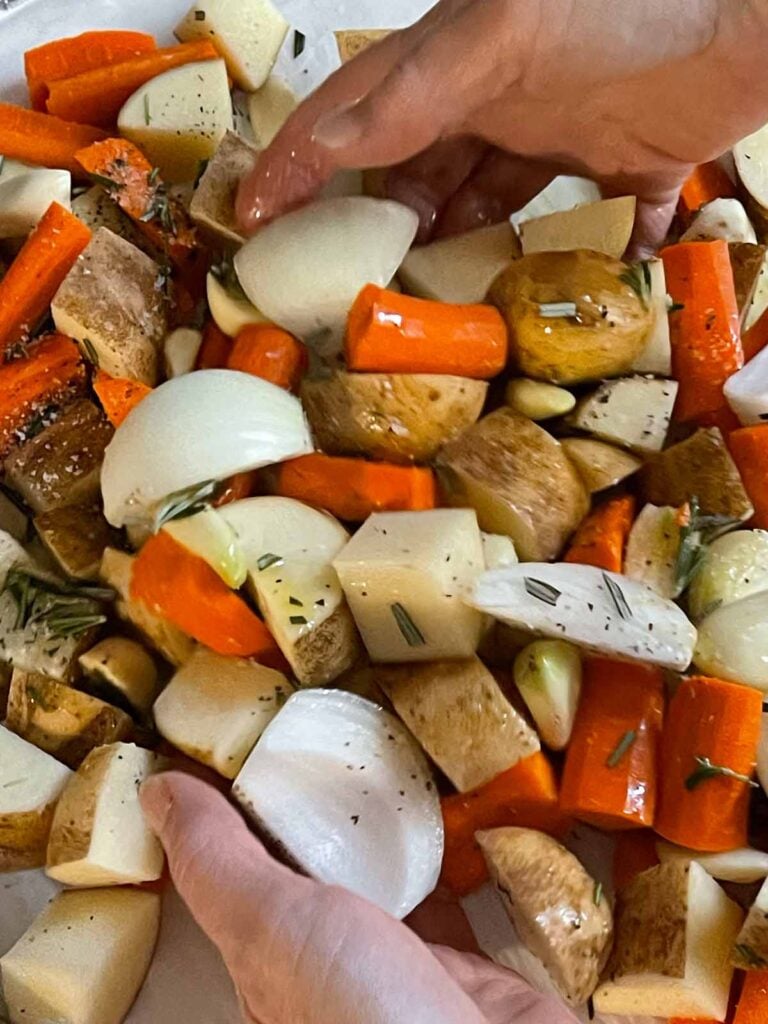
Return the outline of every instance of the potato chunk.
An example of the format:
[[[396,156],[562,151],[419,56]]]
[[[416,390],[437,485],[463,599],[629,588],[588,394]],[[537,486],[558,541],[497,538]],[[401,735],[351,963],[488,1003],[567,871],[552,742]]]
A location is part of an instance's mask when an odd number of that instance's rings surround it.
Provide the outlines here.
[[[299,98],[287,84],[278,78],[271,75],[261,88],[248,96],[248,114],[252,132],[257,144],[261,148],[267,148],[287,119],[299,103]]]
[[[157,729],[169,742],[192,758],[214,769],[226,778],[234,779],[260,735],[294,689],[283,674],[245,659],[227,657],[202,649],[193,655],[175,675],[154,705],[154,715]]]
[[[11,950],[0,959],[4,993],[12,1024],[48,1024],[53,1020],[72,1024],[121,1024],[143,983],[156,942],[160,916],[160,897],[155,893],[133,889],[102,889],[94,891],[60,893],[43,911]]]
[[[610,905],[576,857],[547,834],[523,828],[505,827],[476,833],[476,837],[482,849],[492,877],[520,937],[531,952],[543,962],[559,991],[567,1001],[575,1005],[583,1004],[593,992],[610,949],[613,927]]]
[[[594,1006],[600,1013],[645,1014],[650,1016],[725,1019],[733,970],[728,961],[731,949],[742,922],[742,912],[698,863],[677,861],[661,865],[644,872],[618,893],[615,911],[615,945],[607,970],[607,978],[594,993]]]
[[[211,233],[215,240],[241,245],[245,238],[238,227],[235,209],[235,200],[237,188],[242,177],[253,168],[258,152],[256,148],[232,131],[227,131],[210,160],[195,190],[190,206],[190,215],[199,226]]]
[[[591,395],[581,401],[569,421],[575,427],[601,439],[641,453],[660,451],[664,445],[678,389],[677,382],[637,376],[605,382]]]
[[[474,511],[441,509],[419,512],[374,513],[335,558],[333,564],[371,659],[382,662],[430,661],[443,658],[466,658],[474,655],[482,629],[482,617],[463,602],[466,592],[484,566],[484,552]]]
[[[104,694],[108,702],[123,706],[138,715],[147,715],[157,695],[159,686],[157,668],[153,659],[143,646],[133,639],[120,636],[106,637],[79,657],[79,664],[86,677],[87,683],[86,688],[97,691],[98,695]]]
[[[577,471],[556,439],[532,421],[507,408],[502,408],[485,417],[442,450],[437,459],[437,468],[442,489],[451,505],[474,507],[482,530],[510,535],[522,560],[547,560],[555,557],[588,511],[589,503],[587,492]]]
[[[591,494],[615,485],[636,472],[643,465],[639,458],[610,444],[590,438],[565,438],[561,442],[563,448],[576,467],[585,485]]]
[[[141,783],[159,768],[158,759],[151,752],[128,743],[115,743],[95,748],[85,759],[64,790],[55,811],[47,850],[46,873],[59,882],[76,887],[96,887],[156,881],[162,874],[164,857],[161,845],[146,823],[139,801],[138,793]]]
[[[45,852],[55,806],[64,787],[72,774],[69,769],[44,752],[6,728],[0,725],[0,872],[13,871],[42,866],[45,862]]]
[[[537,253],[559,251],[590,250],[618,259],[622,257],[629,244],[635,220],[636,200],[635,196],[622,196],[578,206],[571,210],[559,211],[525,221],[520,227],[523,255]]]
[[[35,517],[34,524],[37,533],[45,548],[53,557],[60,568],[67,576],[86,581],[97,580],[104,551],[109,545],[119,543],[119,534],[108,524],[101,511],[100,504],[90,503],[53,508]]]
[[[99,358],[100,368],[114,376],[136,379],[150,385],[157,383],[158,351],[167,330],[163,291],[158,285],[161,270],[156,263],[138,249],[106,228],[99,228],[63,282],[52,302],[52,313],[57,329],[84,345],[86,338]]]
[[[540,742],[535,732],[507,700],[495,679],[478,658],[459,661],[442,661],[382,667],[376,673],[376,680],[389,696],[398,714],[418,741],[461,793],[485,784],[524,758],[540,750]]]
[[[747,917],[735,941],[731,959],[734,966],[744,970],[768,970],[768,880],[761,887],[754,902],[748,912]]]
[[[301,397],[318,447],[329,454],[360,454],[391,462],[430,461],[444,443],[453,439],[475,422],[481,413],[488,386],[485,382],[447,375],[410,374],[359,374],[339,371],[329,376],[302,382]]]

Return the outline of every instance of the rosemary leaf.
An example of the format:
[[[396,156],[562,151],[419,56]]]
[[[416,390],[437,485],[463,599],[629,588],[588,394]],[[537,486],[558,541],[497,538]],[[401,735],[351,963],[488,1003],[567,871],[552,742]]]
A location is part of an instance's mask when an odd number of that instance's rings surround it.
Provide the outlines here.
[[[305,34],[298,30],[295,30],[293,40],[293,58],[295,59],[299,57],[304,51],[306,43],[306,38]]]
[[[195,190],[199,185],[202,178],[206,171],[209,164],[209,159],[201,159],[198,164],[193,186]]]
[[[401,603],[397,602],[390,606],[395,621],[408,646],[415,647],[424,645],[426,641],[424,636],[407,611]]]
[[[734,952],[752,969],[762,969],[768,966],[768,962],[763,957],[756,953],[753,947],[744,943],[739,943],[734,945]]]
[[[610,768],[617,767],[637,739],[637,730],[628,730],[621,738],[615,748],[606,760],[606,766]]]
[[[540,580],[529,577],[524,577],[524,584],[526,592],[531,596],[551,606],[556,606],[561,593],[557,588]]]
[[[723,515],[702,515],[697,496],[691,496],[689,503],[689,511],[688,522],[680,526],[678,553],[675,566],[675,597],[680,596],[689,586],[701,568],[709,544],[724,533],[740,524],[739,520]]]
[[[85,353],[89,361],[95,368],[99,369],[99,361],[98,354],[91,339],[87,337],[83,337],[82,341],[82,345],[85,350]]]
[[[151,124],[150,103],[150,98],[148,93],[145,93],[143,100],[143,104],[144,122],[147,127]]]
[[[218,486],[217,481],[210,480],[170,494],[157,506],[154,517],[153,526],[153,532],[157,533],[167,522],[192,515],[204,509],[208,503],[208,499],[214,495]]]
[[[281,564],[283,560],[281,556],[271,553],[266,553],[257,560],[257,567],[260,572],[265,570],[270,567],[277,564]]]
[[[599,881],[595,883],[593,894],[593,901],[596,906],[599,906],[602,900],[603,894],[603,884]]]
[[[118,191],[123,188],[123,184],[112,179],[106,176],[95,173],[91,173],[89,176],[92,181],[102,187],[109,192],[114,191]]]
[[[622,620],[627,621],[633,617],[633,613],[619,584],[616,583],[614,579],[605,572],[602,573],[610,597],[619,616]]]
[[[695,756],[697,767],[685,780],[685,786],[688,791],[694,791],[703,781],[720,776],[729,778],[743,783],[753,788],[759,788],[758,783],[747,776],[726,767],[714,764],[707,756]]]
[[[642,261],[630,265],[626,271],[620,275],[620,280],[631,288],[637,295],[645,307],[648,307],[651,295],[652,283],[650,268],[647,261]]]
[[[289,617],[290,623],[296,625],[306,625],[308,621],[305,616],[301,615],[293,615]]]

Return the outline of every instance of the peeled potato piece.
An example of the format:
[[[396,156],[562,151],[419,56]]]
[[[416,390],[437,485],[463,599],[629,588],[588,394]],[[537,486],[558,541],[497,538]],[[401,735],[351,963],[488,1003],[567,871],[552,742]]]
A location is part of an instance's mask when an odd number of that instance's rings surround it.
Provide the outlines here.
[[[563,438],[561,442],[562,447],[577,469],[590,493],[595,493],[617,484],[631,475],[641,467],[642,463],[639,458],[619,448],[604,442],[589,438]]]
[[[521,226],[521,239],[524,256],[533,253],[557,251],[592,250],[618,259],[622,257],[630,241],[635,220],[636,200],[635,196],[624,196],[579,206],[572,210],[557,212],[524,222]]]

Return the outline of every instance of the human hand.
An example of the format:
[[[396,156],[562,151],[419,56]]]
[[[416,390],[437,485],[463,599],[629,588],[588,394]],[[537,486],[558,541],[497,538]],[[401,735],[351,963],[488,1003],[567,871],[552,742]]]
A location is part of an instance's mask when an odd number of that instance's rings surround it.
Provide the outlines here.
[[[142,788],[141,801],[148,820],[165,847],[173,880],[197,921],[219,948],[239,993],[246,1020],[255,1024],[458,1024],[574,1024],[574,1016],[554,1000],[533,992],[521,979],[478,956],[422,942],[412,930],[364,900],[340,888],[327,886],[294,873],[270,857],[226,799],[202,781],[177,772],[152,777]]]
[[[656,248],[666,234],[681,186],[694,165],[714,158],[768,120],[768,4],[761,0],[623,0],[471,0],[441,0],[420,22],[383,40],[335,73],[295,112],[240,187],[237,214],[249,234],[270,219],[311,199],[338,168],[388,167],[383,192],[414,207],[421,217],[421,241],[433,234],[449,234],[501,220],[520,207],[558,173],[586,174],[601,184],[606,195],[636,194],[639,199],[635,243],[639,249]]]

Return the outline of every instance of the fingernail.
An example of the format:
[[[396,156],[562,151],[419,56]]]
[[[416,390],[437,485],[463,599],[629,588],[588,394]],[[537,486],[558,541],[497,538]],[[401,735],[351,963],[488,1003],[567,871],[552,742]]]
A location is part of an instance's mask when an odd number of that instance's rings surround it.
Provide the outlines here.
[[[313,139],[322,146],[329,149],[342,149],[355,143],[360,139],[362,131],[360,121],[355,111],[356,104],[337,108],[321,116],[316,123],[313,132]]]
[[[163,833],[173,802],[172,790],[167,780],[161,775],[151,777],[140,787],[140,802],[150,828],[158,835]]]

